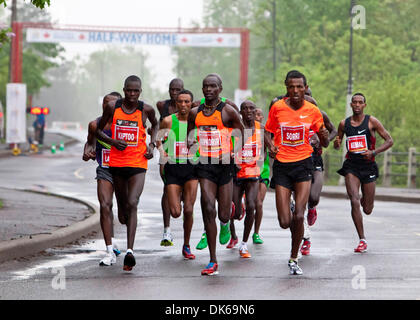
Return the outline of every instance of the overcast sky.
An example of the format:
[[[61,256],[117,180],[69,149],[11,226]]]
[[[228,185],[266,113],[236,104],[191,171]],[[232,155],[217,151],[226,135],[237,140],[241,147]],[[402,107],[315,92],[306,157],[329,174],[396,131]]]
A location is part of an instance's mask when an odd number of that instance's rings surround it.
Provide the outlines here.
[[[183,27],[192,27],[191,21],[196,21],[201,22],[203,13],[203,0],[52,0],[50,6],[46,10],[51,13],[53,20],[60,24],[73,25],[114,26],[141,27],[169,27],[177,28],[179,24]],[[156,77],[156,83],[152,86],[166,91],[169,83],[173,76],[172,69],[173,65],[169,47],[161,46],[146,46],[143,48],[150,53],[149,65]],[[102,49],[101,45],[73,44],[63,44],[69,56],[80,53],[86,57],[91,51]]]

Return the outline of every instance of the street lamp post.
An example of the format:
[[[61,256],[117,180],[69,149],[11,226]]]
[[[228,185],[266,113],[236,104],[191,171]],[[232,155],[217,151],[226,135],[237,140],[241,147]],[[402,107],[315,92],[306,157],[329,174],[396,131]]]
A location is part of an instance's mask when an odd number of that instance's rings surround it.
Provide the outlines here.
[[[351,105],[350,107],[353,88],[352,64],[353,42],[353,10],[352,10],[355,5],[355,0],[350,0],[350,9],[349,13],[350,17],[350,28],[349,51],[349,69],[347,87],[347,95],[345,113],[345,118],[347,118],[352,115]],[[343,146],[342,156],[342,160],[344,161],[347,151],[345,146]],[[344,177],[340,176],[339,181],[339,185],[344,185]]]

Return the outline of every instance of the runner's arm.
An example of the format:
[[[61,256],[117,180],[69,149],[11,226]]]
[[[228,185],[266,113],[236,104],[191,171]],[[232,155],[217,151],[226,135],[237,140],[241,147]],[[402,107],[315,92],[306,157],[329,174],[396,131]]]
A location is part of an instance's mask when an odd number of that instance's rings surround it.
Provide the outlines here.
[[[329,132],[329,141],[332,141],[337,135],[337,130],[334,125],[330,120],[327,114],[323,111],[321,111],[321,113],[323,117],[325,127]]]
[[[339,125],[338,128],[338,132],[336,138],[335,136],[334,144],[334,148],[337,150],[339,150],[341,146],[342,141],[344,134],[344,126],[345,120],[342,120]]]
[[[393,144],[393,140],[391,136],[388,131],[387,131],[379,120],[372,116],[371,116],[369,120],[369,123],[374,131],[377,131],[378,133],[385,141],[382,145],[374,150],[368,150],[360,154],[367,158],[365,159],[370,159],[374,157],[378,154],[385,151],[390,148]]]
[[[147,116],[147,118],[151,124],[151,131],[150,136],[151,136],[149,145],[147,147],[147,151],[145,155],[146,159],[150,159],[153,158],[153,151],[156,146],[156,137],[159,127],[158,122],[156,118],[155,111],[150,105],[144,104],[143,110],[144,110]]]
[[[117,140],[113,139],[104,133],[103,130],[108,121],[113,117],[115,104],[116,100],[113,100],[108,102],[104,108],[104,110],[101,118],[98,124],[96,131],[96,138],[97,138],[106,143],[116,148],[121,151],[125,149],[127,147],[127,143],[125,141],[121,140]]]
[[[88,126],[88,135],[87,140],[84,146],[84,150],[82,160],[87,161],[91,159],[94,160],[96,156],[96,121],[91,121]]]

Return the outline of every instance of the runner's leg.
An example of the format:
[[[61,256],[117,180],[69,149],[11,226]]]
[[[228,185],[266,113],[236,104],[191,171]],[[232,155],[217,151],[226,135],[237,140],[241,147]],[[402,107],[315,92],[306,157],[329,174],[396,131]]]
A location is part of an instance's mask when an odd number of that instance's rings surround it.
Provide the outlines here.
[[[360,180],[354,174],[348,173],[345,177],[345,182],[348,196],[349,196],[351,204],[351,212],[352,218],[356,228],[360,240],[361,239],[365,239],[363,223],[363,218],[360,207],[360,195],[359,197]]]
[[[216,247],[217,227],[215,219],[217,214],[215,206],[217,190],[217,185],[213,182],[209,180],[204,178],[200,178],[199,180],[201,192],[201,199],[200,199],[202,211],[202,215],[205,229],[207,237],[207,241],[210,255],[210,262],[217,263],[216,252]]]

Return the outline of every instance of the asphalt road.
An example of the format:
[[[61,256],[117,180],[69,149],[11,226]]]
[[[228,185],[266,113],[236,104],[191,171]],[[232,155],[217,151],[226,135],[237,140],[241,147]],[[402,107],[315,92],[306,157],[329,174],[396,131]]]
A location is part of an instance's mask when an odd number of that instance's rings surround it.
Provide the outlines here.
[[[289,230],[280,229],[275,212],[274,193],[268,192],[265,202],[261,234],[265,242],[263,245],[248,245],[252,258],[247,260],[240,259],[237,249],[230,250],[218,244],[219,276],[203,277],[200,272],[209,260],[208,249],[198,251],[194,249],[203,231],[199,198],[196,203],[191,245],[197,257],[195,261],[185,261],[181,255],[182,237],[182,219],[170,220],[175,239],[175,246],[166,248],[160,246],[163,228],[160,206],[162,188],[156,160],[150,161],[144,191],[141,197],[138,211],[139,221],[135,246],[137,265],[130,274],[122,270],[123,254],[118,259],[117,264],[110,267],[99,267],[98,263],[104,254],[105,246],[100,234],[65,247],[53,248],[35,256],[0,264],[0,299],[112,299],[205,300],[222,299],[245,300],[320,299],[349,300],[370,299],[415,300],[420,298],[420,205],[406,203],[376,202],[373,215],[364,217],[366,234],[369,246],[367,253],[357,254],[353,252],[358,242],[357,235],[350,216],[350,205],[347,200],[322,198],[318,210],[318,220],[312,228],[312,255],[301,258],[300,264],[304,272],[303,276],[289,276],[287,264],[291,243]],[[96,203],[95,163],[81,161],[82,144],[76,144],[57,154],[46,153],[28,157],[6,158],[0,160],[0,186],[46,190]],[[125,229],[115,218],[115,235],[120,248],[125,249],[126,237]],[[242,221],[236,224],[238,235],[243,231]]]

